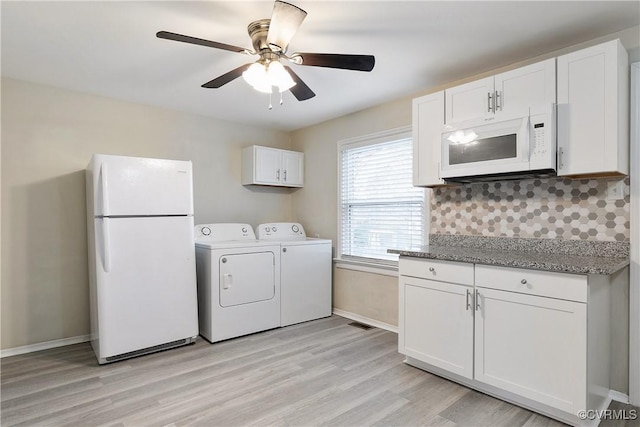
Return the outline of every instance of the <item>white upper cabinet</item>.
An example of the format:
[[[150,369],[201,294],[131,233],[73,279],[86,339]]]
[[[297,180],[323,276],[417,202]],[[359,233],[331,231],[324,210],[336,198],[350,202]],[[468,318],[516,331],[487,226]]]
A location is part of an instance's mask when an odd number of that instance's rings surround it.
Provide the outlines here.
[[[281,184],[289,186],[303,186],[304,182],[303,171],[304,173],[304,157],[303,153],[292,151],[282,151],[282,169]]]
[[[496,75],[495,80],[495,116],[505,115],[521,117],[549,112],[551,107],[556,101],[556,65],[554,58]]]
[[[491,119],[493,116],[494,76],[451,88],[446,90],[446,125],[474,120]]]
[[[556,101],[555,84],[555,58],[544,61],[445,90],[445,98],[446,124],[451,125],[463,122],[480,122],[512,117],[520,117],[547,112]]]
[[[412,106],[413,171],[413,186],[434,186],[444,184],[444,182],[440,177],[440,154],[441,146],[440,141],[444,123],[444,90],[428,95],[414,99]]]
[[[629,174],[629,135],[628,116],[629,94],[628,82],[629,78],[628,55],[618,39],[609,42],[558,57],[558,176],[601,174],[610,175]]]
[[[256,182],[249,182],[252,183],[259,183],[275,185],[279,185],[281,165],[281,150],[264,147],[255,147],[253,162],[254,176],[253,180]]]
[[[260,185],[294,187],[303,187],[304,183],[304,154],[300,152],[291,151],[259,146],[251,146],[243,149],[242,156],[242,185]]]

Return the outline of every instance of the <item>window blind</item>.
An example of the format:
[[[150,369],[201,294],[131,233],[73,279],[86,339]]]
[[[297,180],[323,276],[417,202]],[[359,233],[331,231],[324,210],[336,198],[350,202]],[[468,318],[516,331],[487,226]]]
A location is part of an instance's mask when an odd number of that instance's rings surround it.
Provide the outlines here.
[[[407,249],[419,247],[424,244],[425,227],[425,190],[412,186],[412,141],[409,137],[390,141],[341,147],[340,158],[341,181],[340,186],[340,259],[380,263],[392,263],[398,259],[397,255],[386,253],[389,248]]]

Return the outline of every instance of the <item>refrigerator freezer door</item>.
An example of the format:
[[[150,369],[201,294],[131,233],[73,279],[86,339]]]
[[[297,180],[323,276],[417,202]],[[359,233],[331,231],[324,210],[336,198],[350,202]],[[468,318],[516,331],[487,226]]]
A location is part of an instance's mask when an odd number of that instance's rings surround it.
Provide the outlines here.
[[[93,199],[95,216],[134,216],[157,215],[186,215],[193,214],[192,174],[192,166],[190,161],[181,161],[105,155],[94,155],[91,166],[93,177]]]
[[[95,218],[95,252],[97,281],[97,304],[98,334],[100,358],[106,358],[198,335],[197,302],[197,292],[192,217],[153,217],[149,218]]]

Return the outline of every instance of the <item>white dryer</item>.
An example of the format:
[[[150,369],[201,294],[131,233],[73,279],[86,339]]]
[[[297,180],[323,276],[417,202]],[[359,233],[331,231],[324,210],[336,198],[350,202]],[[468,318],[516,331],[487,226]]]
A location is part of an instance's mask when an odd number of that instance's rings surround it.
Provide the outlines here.
[[[280,264],[281,282],[281,326],[286,326],[298,323],[330,316],[332,312],[332,241],[327,239],[307,238],[303,227],[298,223],[269,223],[260,225],[256,228],[259,241],[279,243],[281,250]]]
[[[200,335],[212,343],[223,340],[278,327],[280,326],[280,247],[277,243],[269,241],[258,241],[250,224],[234,223],[225,224],[201,224],[195,226],[196,264],[198,294],[199,324]]]

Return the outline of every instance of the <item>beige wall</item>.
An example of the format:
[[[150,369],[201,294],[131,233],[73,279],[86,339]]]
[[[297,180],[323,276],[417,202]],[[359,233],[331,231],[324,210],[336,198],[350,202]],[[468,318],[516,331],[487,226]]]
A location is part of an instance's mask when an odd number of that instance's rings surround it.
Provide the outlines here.
[[[2,207],[1,227],[2,233],[1,348],[5,349],[58,339],[89,334],[89,318],[84,169],[93,153],[99,153],[192,160],[194,175],[195,222],[243,221],[255,225],[264,221],[290,220],[291,190],[246,188],[240,184],[240,153],[242,147],[255,144],[289,148],[288,133],[232,123],[9,79],[2,79],[2,165]]]
[[[305,187],[292,194],[293,218],[304,225],[308,235],[318,234],[322,237],[333,239],[335,251],[337,239],[337,142],[344,139],[411,125],[411,98],[406,98],[388,103],[298,131],[292,133],[292,149],[305,152]],[[397,325],[397,306],[398,302],[397,277],[385,276],[340,269],[334,269],[333,298],[333,307],[393,325]]]

